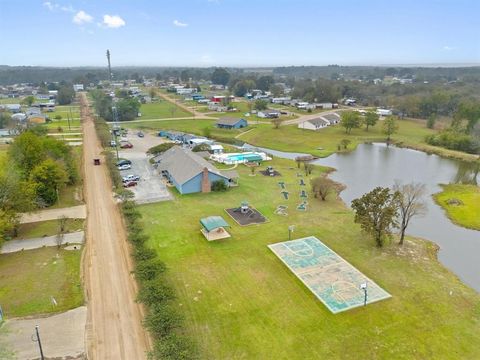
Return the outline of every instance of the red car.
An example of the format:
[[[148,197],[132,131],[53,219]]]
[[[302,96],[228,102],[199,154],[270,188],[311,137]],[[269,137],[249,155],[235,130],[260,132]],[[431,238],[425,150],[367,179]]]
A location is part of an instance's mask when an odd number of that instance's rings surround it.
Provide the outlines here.
[[[133,148],[133,145],[130,143],[122,143],[120,146],[120,148]]]
[[[123,185],[125,188],[132,187],[133,187],[137,185],[137,182],[135,181],[126,181],[128,182],[124,182]]]

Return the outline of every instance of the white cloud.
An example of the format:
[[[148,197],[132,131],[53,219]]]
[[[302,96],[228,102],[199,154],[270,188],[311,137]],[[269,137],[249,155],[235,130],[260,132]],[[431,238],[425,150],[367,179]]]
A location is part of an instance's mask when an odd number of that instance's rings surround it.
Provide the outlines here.
[[[187,23],[183,23],[177,20],[174,20],[173,23],[175,26],[180,27],[187,27],[188,25]]]
[[[50,10],[51,11],[53,11],[55,9],[55,5],[53,4],[49,1],[45,1],[44,3],[43,1],[43,6]]]
[[[93,17],[84,11],[82,10],[80,10],[74,15],[72,21],[77,24],[80,25],[85,23],[89,23],[93,21]]]
[[[64,12],[68,12],[71,13],[75,12],[75,9],[71,5],[65,6],[67,5],[60,5],[57,3],[50,1],[45,1],[44,3],[43,1],[43,6],[47,8],[50,11],[56,11],[60,10]]]
[[[455,49],[454,47],[448,46],[447,45],[443,47],[443,50],[446,51],[451,51]]]
[[[61,6],[60,9],[61,10],[65,12],[67,12],[71,13],[75,12],[75,9],[70,5],[66,6]]]
[[[103,25],[104,25],[110,28],[118,28],[126,25],[126,23],[120,16],[116,15],[109,15],[107,14],[103,16]]]

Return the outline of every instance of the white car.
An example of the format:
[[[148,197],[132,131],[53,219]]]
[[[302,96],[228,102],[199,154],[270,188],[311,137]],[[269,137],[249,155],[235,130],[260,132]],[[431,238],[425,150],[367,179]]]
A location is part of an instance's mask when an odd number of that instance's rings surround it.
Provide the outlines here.
[[[124,164],[119,166],[118,165],[118,170],[127,170],[131,169],[131,165],[129,164]]]
[[[138,182],[140,180],[140,176],[131,174],[127,175],[122,178],[123,182],[127,182],[132,181]]]

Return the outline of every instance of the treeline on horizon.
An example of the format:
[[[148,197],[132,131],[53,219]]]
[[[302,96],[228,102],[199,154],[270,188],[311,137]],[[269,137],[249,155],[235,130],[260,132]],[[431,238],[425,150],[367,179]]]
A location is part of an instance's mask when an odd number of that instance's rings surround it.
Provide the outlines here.
[[[351,78],[365,80],[381,79],[385,76],[395,76],[403,78],[413,78],[423,81],[451,81],[460,80],[466,82],[480,82],[480,66],[462,67],[424,67],[380,66],[347,66],[330,65],[326,66],[299,66],[246,68],[226,67],[232,75],[269,74],[279,78],[307,78],[314,79],[318,77],[335,80],[341,78]],[[94,83],[108,79],[108,67],[53,67],[31,66],[5,66],[0,66],[0,85],[7,85],[22,83],[38,84],[42,82],[74,82],[85,78]],[[203,68],[195,67],[142,67],[127,66],[123,67],[115,67],[111,70],[116,80],[134,79],[140,77],[162,79],[170,77],[181,78],[183,73],[188,72],[190,78],[195,81],[210,79],[216,67]]]

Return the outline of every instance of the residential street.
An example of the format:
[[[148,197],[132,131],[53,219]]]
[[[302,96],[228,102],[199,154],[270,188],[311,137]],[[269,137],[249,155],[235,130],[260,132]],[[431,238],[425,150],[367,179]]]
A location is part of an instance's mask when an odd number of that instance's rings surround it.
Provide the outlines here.
[[[84,187],[88,218],[86,230],[86,251],[84,261],[84,274],[88,311],[86,334],[87,353],[89,359],[146,359],[146,352],[150,347],[150,340],[142,326],[143,314],[142,306],[135,302],[137,287],[132,274],[133,265],[129,253],[129,245],[126,239],[126,232],[121,215],[112,195],[112,186],[104,160],[101,147],[97,137],[85,94],[81,94],[82,112],[84,136]],[[102,158],[102,166],[93,166],[93,158]]]

